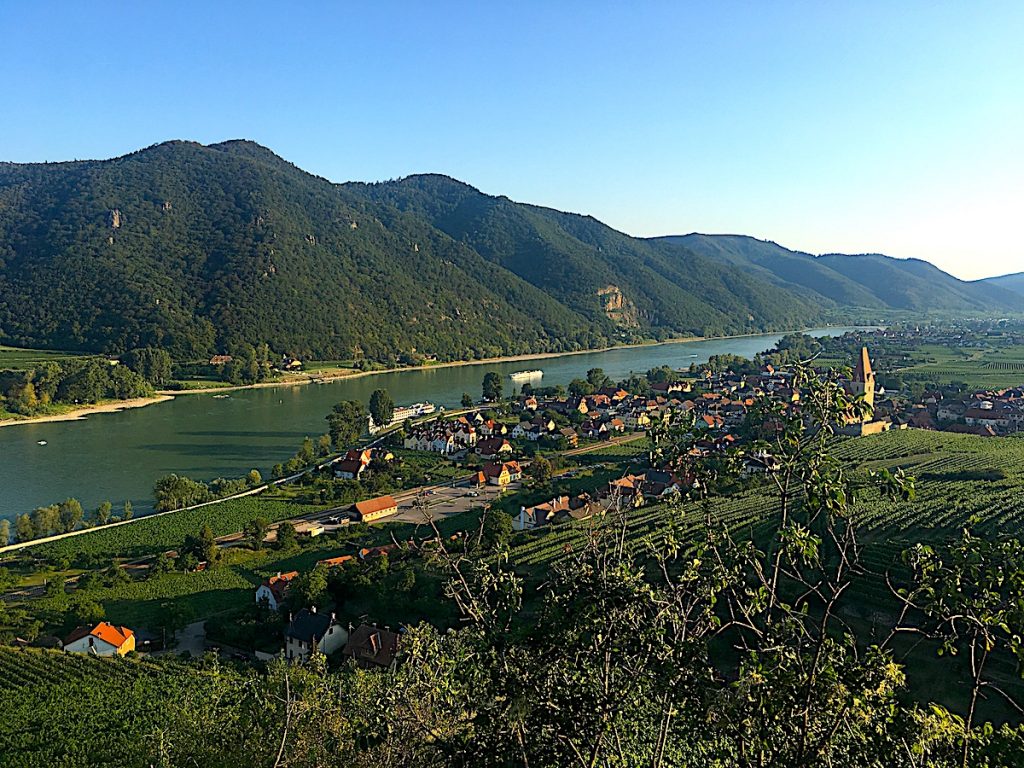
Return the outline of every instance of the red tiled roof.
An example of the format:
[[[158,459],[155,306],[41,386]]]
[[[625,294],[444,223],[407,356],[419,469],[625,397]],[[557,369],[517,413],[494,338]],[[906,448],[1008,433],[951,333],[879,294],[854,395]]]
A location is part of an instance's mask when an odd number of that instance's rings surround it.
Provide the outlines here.
[[[397,503],[395,499],[389,495],[363,501],[356,502],[354,506],[358,513],[365,516],[391,508],[397,507]]]
[[[76,628],[68,637],[65,642],[66,645],[88,636],[93,636],[117,648],[122,647],[135,633],[127,627],[113,625],[107,622],[101,622],[91,628],[87,627]]]
[[[324,559],[317,562],[317,565],[323,565],[328,567],[332,567],[342,565],[347,562],[354,560],[354,557],[350,555],[345,555],[336,557]]]

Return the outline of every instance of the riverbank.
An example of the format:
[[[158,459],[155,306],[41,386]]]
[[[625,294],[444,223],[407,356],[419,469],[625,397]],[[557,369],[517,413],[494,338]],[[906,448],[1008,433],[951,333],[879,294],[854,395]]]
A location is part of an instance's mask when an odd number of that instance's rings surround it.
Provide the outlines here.
[[[701,336],[678,337],[666,340],[608,346],[600,348],[563,352],[532,353],[494,357],[475,360],[454,361],[395,368],[385,368],[368,371],[345,369],[317,373],[287,374],[282,379],[254,384],[208,387],[178,390],[159,390],[154,397],[117,401],[111,401],[69,409],[60,413],[21,418],[0,419],[0,427],[39,423],[81,420],[95,414],[115,412],[142,407],[171,400],[178,396],[196,394],[217,394],[243,390],[305,385],[321,382],[356,379],[381,374],[410,371],[434,370],[455,367],[493,365],[514,362],[523,362],[593,354],[611,351],[654,347],[684,343],[749,338],[765,335],[764,332],[711,337]],[[787,333],[796,331],[780,331],[776,333]]]
[[[159,392],[156,396],[123,400],[107,401],[79,407],[73,407],[57,413],[20,418],[9,418],[0,420],[0,427],[51,422],[72,421],[84,419],[91,415],[103,413],[111,413],[131,409],[139,408],[173,399],[171,395]]]
[[[655,347],[685,343],[750,338],[778,333],[784,334],[802,331],[785,331],[763,332],[717,336],[695,336],[679,337],[666,340],[614,345],[605,347],[564,352],[532,353],[486,358],[475,360],[464,360],[391,368],[384,368],[367,371],[361,371],[349,369],[316,374],[305,373],[280,380],[249,385],[218,386],[183,390],[160,390],[159,394],[172,397],[180,395],[221,393],[239,390],[302,385],[327,381],[356,379],[373,375],[412,371],[433,370],[456,367],[500,364],[512,362],[522,362],[602,353],[608,351]]]

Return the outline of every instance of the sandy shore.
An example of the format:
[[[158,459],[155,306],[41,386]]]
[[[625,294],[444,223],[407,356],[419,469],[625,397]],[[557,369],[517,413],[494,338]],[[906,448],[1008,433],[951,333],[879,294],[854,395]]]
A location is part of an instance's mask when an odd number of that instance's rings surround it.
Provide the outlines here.
[[[116,401],[90,405],[70,410],[57,414],[32,417],[0,420],[0,427],[47,422],[71,421],[85,418],[92,414],[117,412],[123,410],[143,407],[173,399],[170,395],[159,394],[153,397]]]
[[[675,338],[663,341],[611,346],[600,348],[567,352],[536,353],[488,358],[477,360],[444,362],[425,365],[364,371],[344,370],[320,374],[309,372],[297,375],[292,374],[281,380],[256,384],[181,390],[160,390],[155,397],[113,402],[83,407],[55,415],[16,419],[0,420],[0,427],[44,422],[77,420],[96,413],[109,413],[131,408],[136,408],[170,400],[177,396],[195,394],[214,394],[246,389],[306,385],[318,380],[350,379],[396,372],[435,369],[470,365],[483,365],[538,360],[561,357],[599,353],[614,350],[649,347],[700,341],[712,341],[767,335],[762,333],[710,337],[696,336]]]

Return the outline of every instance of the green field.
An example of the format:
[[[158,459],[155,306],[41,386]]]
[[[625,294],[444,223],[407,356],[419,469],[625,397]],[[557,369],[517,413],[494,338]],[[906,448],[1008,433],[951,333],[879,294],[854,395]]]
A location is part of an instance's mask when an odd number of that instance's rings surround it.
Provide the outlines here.
[[[151,765],[156,744],[150,736],[165,724],[169,712],[216,688],[221,677],[243,679],[227,668],[213,673],[172,661],[155,662],[123,659],[104,659],[45,650],[0,648],[0,710],[4,711],[5,727],[0,732],[0,762],[6,768],[96,766],[124,766]]]
[[[253,496],[221,502],[196,509],[140,519],[129,525],[97,529],[88,533],[31,548],[33,553],[46,558],[66,557],[71,559],[80,554],[106,558],[118,557],[138,558],[173,549],[181,545],[186,535],[193,535],[204,525],[210,525],[216,537],[240,531],[247,522],[260,516],[272,522],[304,515],[322,508],[278,499]]]
[[[942,346],[926,345],[913,351],[911,364],[893,371],[908,381],[919,381],[927,383],[947,384],[953,382],[963,382],[971,389],[996,389],[1024,385],[1024,346],[996,346],[984,348],[969,348],[959,349]]]
[[[21,370],[28,369],[45,362],[57,362],[68,359],[83,356],[78,353],[44,350],[24,349],[0,345],[0,370]]]

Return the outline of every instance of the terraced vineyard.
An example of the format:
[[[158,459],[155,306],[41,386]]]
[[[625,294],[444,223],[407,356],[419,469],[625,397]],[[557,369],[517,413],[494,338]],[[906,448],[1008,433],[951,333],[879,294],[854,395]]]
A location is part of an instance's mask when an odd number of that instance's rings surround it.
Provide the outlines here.
[[[0,345],[0,369],[19,370],[29,369],[45,362],[56,362],[82,356],[76,353],[47,350],[39,350],[11,347]]]
[[[19,768],[31,766],[74,767],[85,765],[118,767],[150,764],[153,734],[168,711],[194,696],[201,696],[210,680],[201,671],[173,662],[156,663],[122,659],[103,659],[46,650],[0,648],[0,709],[4,714],[4,726],[0,731],[0,763],[6,768]],[[221,670],[220,675],[231,674],[230,670]]]
[[[979,530],[1001,530],[1024,534],[1024,439],[990,438],[908,429],[859,438],[838,439],[833,452],[850,467],[856,479],[867,485],[867,470],[902,467],[917,477],[917,497],[911,502],[882,501],[876,493],[866,489],[855,509],[867,534],[868,557],[891,564],[903,548],[916,541],[945,539],[957,533],[974,515],[980,517]],[[560,558],[583,542],[592,522],[584,521],[553,526],[516,537],[512,558],[518,564],[528,568]],[[711,499],[710,509],[717,518],[736,530],[746,528],[755,533],[769,522],[777,507],[768,487],[730,497]],[[688,503],[672,510],[664,504],[645,508],[627,514],[629,537],[637,542],[662,535],[665,524],[673,518],[682,531],[696,531],[703,523],[704,513],[700,504]]]
[[[854,582],[840,611],[861,639],[884,639],[897,618],[899,609],[886,578],[905,584],[910,575],[900,556],[916,542],[942,543],[954,537],[974,517],[978,517],[977,531],[1005,531],[1024,536],[1024,438],[992,438],[913,430],[837,440],[832,451],[849,466],[862,495],[852,512],[862,521],[862,564],[866,572]],[[511,560],[525,576],[540,575],[544,566],[562,559],[585,544],[592,520],[552,526],[514,536]],[[777,502],[766,487],[731,497],[712,499],[708,508],[738,535],[763,540],[777,513]],[[662,539],[670,522],[681,535],[699,535],[705,519],[701,504],[689,503],[673,508],[661,504],[627,513],[627,538],[635,547]],[[938,677],[928,672],[911,680],[911,694],[923,701],[937,701],[948,704],[963,700],[965,671],[954,664]],[[868,469],[903,467],[917,478],[917,497],[909,503],[881,500],[876,492],[868,490]],[[934,646],[909,646],[898,648],[898,660],[912,661],[916,668],[928,670],[937,650]],[[1021,683],[1013,668],[1003,660],[1003,685],[1018,690]],[[1008,716],[994,701],[983,704],[988,715],[1000,718]]]

